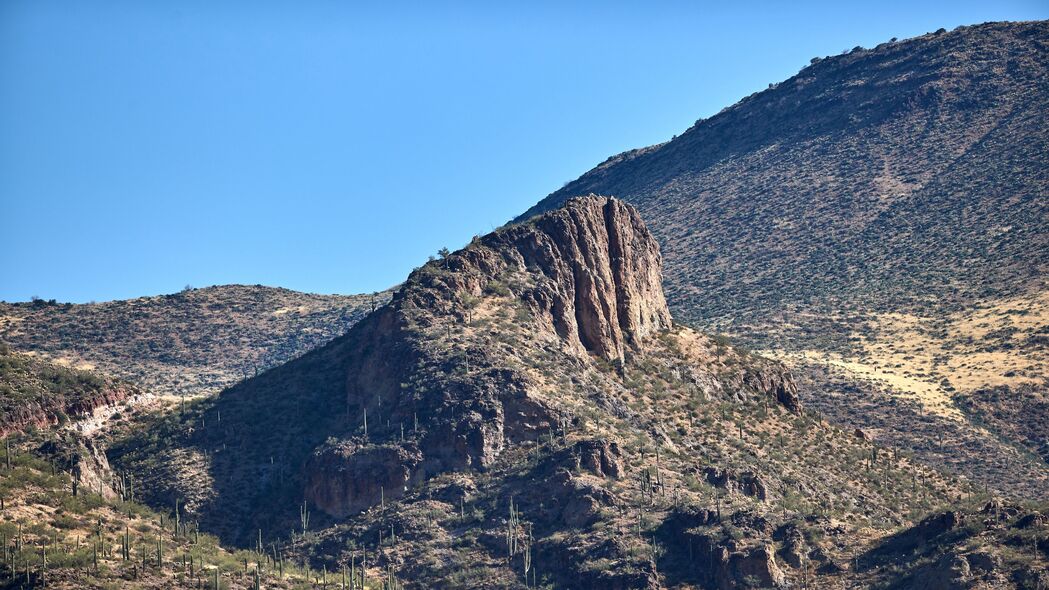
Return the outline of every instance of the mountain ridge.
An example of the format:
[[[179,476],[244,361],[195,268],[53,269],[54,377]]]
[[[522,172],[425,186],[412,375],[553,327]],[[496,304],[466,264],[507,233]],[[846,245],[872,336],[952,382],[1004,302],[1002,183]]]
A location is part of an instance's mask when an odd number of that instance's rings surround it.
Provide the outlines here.
[[[965,400],[1004,386],[1013,409],[1041,407],[1040,394],[1049,383],[1049,347],[1043,339],[1049,325],[1049,137],[1049,21],[966,26],[814,60],[794,76],[751,95],[664,143],[617,154],[545,198],[517,219],[517,223],[578,193],[612,194],[636,206],[660,244],[664,257],[667,300],[676,317],[705,331],[721,333],[793,365],[814,406],[841,423],[871,431],[957,473],[996,487],[1002,494],[1047,496],[1049,487],[1028,484],[1049,474],[1049,463],[1033,460],[1030,439],[995,420],[993,408]],[[1047,420],[1032,420],[1036,432],[1044,431]],[[900,403],[909,407],[892,427]],[[967,442],[982,438],[980,453]],[[863,405],[871,414],[852,412]]]
[[[937,109],[954,119],[925,121],[931,126],[916,137],[927,143],[946,136],[950,150],[932,149],[927,156],[906,162],[889,176],[879,177],[880,168],[849,170],[847,158],[839,158],[841,169],[828,168],[828,178],[814,185],[836,205],[844,202],[836,193],[861,190],[864,197],[844,211],[872,217],[873,232],[891,221],[890,201],[881,205],[875,190],[884,194],[907,193],[936,181],[935,169],[951,172],[971,151],[984,148],[996,132],[1016,119],[1030,118],[1046,100],[1044,92],[1015,96],[1019,90],[1045,78],[1046,32],[1049,25],[1041,21],[1029,23],[993,23],[962,28],[950,33],[935,33],[817,60],[786,81],[745,98],[712,117],[701,121],[669,142],[618,154],[552,194],[517,218],[517,222],[573,196],[590,192],[612,194],[638,205],[667,252],[670,297],[682,311],[688,311],[677,267],[684,264],[679,245],[668,237],[667,216],[674,213],[656,212],[654,198],[685,208],[684,195],[693,203],[710,197],[713,187],[723,187],[753,196],[778,194],[774,181],[795,188],[820,176],[803,167],[820,159],[786,154],[791,142],[810,141],[799,148],[805,154],[818,154],[822,143],[847,140],[837,136],[844,133],[886,133],[906,117],[918,119]],[[780,155],[772,163],[783,167],[773,177],[756,179],[740,187],[690,178],[681,174],[715,167],[720,175],[742,164],[733,163],[748,153],[758,157],[766,149]],[[1006,178],[1023,180],[1030,187],[1044,187],[1048,179],[1032,164],[1043,161],[1046,133],[1045,125],[1034,121],[1029,134],[1019,136],[1022,142],[1032,142],[1023,174],[1015,170]],[[865,148],[854,142],[845,146],[856,151],[851,160],[866,154],[878,162],[877,150],[890,149],[913,156],[907,134],[898,133],[898,144],[873,141]],[[1047,267],[1036,265],[1011,270],[1024,272],[1027,280],[1041,282]],[[777,210],[796,224],[806,223],[805,209]],[[826,228],[846,238],[855,231],[839,224]],[[1037,233],[1030,237],[1041,251],[1048,247],[1045,236]],[[972,132],[950,137],[962,121],[972,128]],[[979,76],[999,68],[1004,70],[1000,80]],[[763,209],[752,222],[776,221]],[[842,176],[854,185],[843,189],[833,176]],[[858,254],[845,253],[850,260],[867,253],[863,247]],[[807,202],[818,210],[822,205],[817,201]],[[747,172],[738,168],[745,184]]]
[[[389,298],[389,291],[368,295],[317,295],[258,285],[226,285],[186,290],[172,294],[88,304],[55,303],[41,300],[13,304],[0,302],[0,339],[16,350],[74,368],[99,371],[129,381],[157,395],[209,395],[248,376],[285,361],[341,334],[363,315]]]
[[[1048,302],[1037,280],[1045,265],[1026,256],[1043,251],[1045,124],[1029,106],[1045,100],[1049,23],[993,23],[862,49],[814,63],[790,80],[740,102],[669,142],[615,156],[544,204],[549,210],[501,228],[414,270],[398,291],[344,299],[243,285],[91,306],[0,304],[0,331],[21,353],[0,342],[0,402],[41,399],[41,411],[15,416],[0,466],[0,587],[47,587],[382,588],[833,588],[1044,587],[1049,564],[1044,367]],[[71,428],[67,420],[140,391],[160,393],[147,405],[114,407],[103,428]],[[139,385],[57,365],[113,368]],[[707,336],[689,323],[733,334]],[[603,195],[610,188],[626,189],[624,199]]]

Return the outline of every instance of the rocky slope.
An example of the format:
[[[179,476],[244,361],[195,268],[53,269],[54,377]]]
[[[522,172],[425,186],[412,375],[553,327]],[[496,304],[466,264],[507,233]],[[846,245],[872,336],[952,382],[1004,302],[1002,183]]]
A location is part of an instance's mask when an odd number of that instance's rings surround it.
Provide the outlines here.
[[[1045,195],[1049,185],[1049,125],[1041,115],[1049,105],[1049,22],[991,24],[960,28],[817,60],[793,77],[745,99],[709,119],[702,120],[670,142],[617,155],[545,199],[520,218],[554,208],[575,194],[612,194],[636,205],[656,236],[667,259],[667,290],[673,306],[689,320],[711,322],[735,316],[738,323],[809,309],[821,300],[854,299],[876,309],[926,309],[932,303],[957,304],[973,298],[991,298],[1043,288],[1049,249]]]
[[[806,412],[792,377],[785,367],[673,323],[660,290],[661,260],[657,244],[632,206],[608,197],[588,196],[523,224],[506,227],[414,272],[393,299],[327,345],[228,389],[218,396],[115,433],[110,461],[134,474],[151,504],[180,504],[189,516],[230,544],[289,543],[287,552],[330,572],[366,562],[370,577],[392,576],[409,587],[728,587],[796,584],[818,575],[828,584],[850,582],[850,563],[877,540],[916,521],[934,507],[979,493],[966,483],[919,465],[897,449],[882,447]]]
[[[592,192],[614,195],[635,205],[659,242],[666,261],[665,280],[669,305],[679,318],[708,330],[727,333],[798,367],[816,365],[841,373],[853,382],[873,382],[888,395],[881,404],[915,400],[940,422],[933,431],[954,428],[959,419],[977,435],[994,417],[961,412],[954,394],[1007,386],[1018,407],[1039,406],[1029,388],[1045,391],[1049,300],[1045,277],[1049,268],[1049,126],[1043,114],[1049,107],[1049,22],[985,24],[934,33],[814,60],[798,74],[697,123],[669,142],[616,155],[541,201],[519,219],[554,208],[572,196]],[[991,474],[976,467],[980,456],[959,464],[958,471],[1007,492],[1024,489],[1022,497],[1047,497],[1023,485],[1031,468],[1049,470],[1049,464],[1033,465],[1006,444],[992,462],[1020,466],[1011,472]],[[874,414],[870,422],[831,402],[849,395],[824,381],[813,391],[834,393],[821,406],[835,418],[865,429],[892,419],[892,414]],[[938,441],[921,430],[897,430],[892,438],[935,463]],[[1009,441],[1019,449],[1029,443],[1020,438]]]
[[[1045,555],[1049,547],[1044,511],[994,500],[981,505],[969,505],[931,515],[920,522],[883,539],[855,559],[856,580],[866,586],[877,586],[893,588],[1036,588],[1045,583],[1045,571],[1037,554]]]
[[[312,573],[276,553],[277,560],[256,551],[226,551],[215,538],[200,532],[194,524],[164,511],[154,511],[131,500],[127,489],[121,494],[99,494],[93,483],[55,466],[65,458],[50,451],[64,446],[63,434],[54,431],[18,438],[5,450],[0,473],[0,588],[15,590],[37,588],[80,590],[87,588],[129,588],[148,589],[195,588],[256,589],[256,567],[266,575],[266,588],[294,589],[326,587]]]
[[[28,429],[45,429],[90,415],[96,409],[117,404],[143,393],[133,385],[95,373],[58,366],[35,357],[14,352],[6,344],[0,343],[0,438]]]
[[[355,296],[317,295],[261,286],[231,285],[187,290],[176,294],[90,304],[63,304],[38,300],[28,303],[0,303],[0,338],[16,350],[36,354],[53,362],[80,369],[95,370],[127,380],[155,394],[199,394],[215,392],[247,376],[276,365],[328,341],[346,331],[355,321],[388,299],[389,293]]]

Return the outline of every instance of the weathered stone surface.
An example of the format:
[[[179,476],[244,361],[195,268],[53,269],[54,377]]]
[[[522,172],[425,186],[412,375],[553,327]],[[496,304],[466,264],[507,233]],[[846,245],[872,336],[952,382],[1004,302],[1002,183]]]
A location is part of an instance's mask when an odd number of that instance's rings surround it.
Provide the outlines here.
[[[651,333],[671,326],[671,319],[662,290],[662,261],[658,246],[634,208],[616,199],[591,195],[569,201],[563,209],[515,228],[502,237],[517,250],[526,266],[536,266],[550,278],[550,286],[535,294],[533,299],[539,311],[548,315],[561,336],[570,342],[606,359],[622,358],[627,347],[636,347]]]
[[[1025,529],[1042,526],[1046,524],[1047,520],[1044,515],[1036,511],[1027,514],[1020,518],[1015,524],[1016,528]]]
[[[412,480],[422,456],[414,445],[360,445],[347,441],[320,449],[311,458],[306,467],[306,498],[325,512],[335,517],[343,517],[360,512],[381,502],[383,498],[390,500],[401,497]]]
[[[602,508],[617,506],[617,501],[615,496],[605,489],[583,480],[583,478],[574,477],[566,471],[559,471],[547,480],[545,484],[550,499],[559,509],[557,520],[570,527],[582,527],[590,524],[597,519]]]
[[[948,590],[967,587],[967,583],[971,578],[970,565],[965,555],[961,555],[954,553],[947,553],[935,563],[922,569],[917,576],[914,587],[932,590]]]
[[[703,470],[703,476],[710,485],[723,489],[739,491],[745,495],[757,498],[761,500],[766,500],[768,495],[767,487],[762,479],[754,472],[745,472],[737,474],[729,470],[706,466]]]
[[[528,314],[514,320],[562,342],[562,349],[587,363],[592,356],[621,363],[629,350],[639,352],[646,338],[673,325],[661,288],[661,260],[658,246],[633,208],[613,198],[592,195],[570,201],[565,207],[524,224],[512,226],[474,241],[470,246],[414,273],[389,304],[361,322],[349,333],[355,344],[347,364],[347,408],[357,422],[368,412],[379,440],[405,425],[420,425],[419,440],[420,460],[411,468],[422,477],[450,470],[489,468],[507,444],[529,441],[552,430],[558,419],[547,406],[532,394],[533,377],[519,368],[506,368],[504,359],[464,339],[447,346],[435,346],[433,339],[451,332],[425,333],[433,325],[469,325],[479,300],[506,292],[508,277],[527,277],[512,295]],[[357,509],[376,495],[344,480],[326,484],[320,471],[311,483],[319,498],[331,498],[329,505]],[[603,443],[580,450],[585,469],[606,477],[619,477],[618,446]]]
[[[783,572],[776,563],[773,549],[767,545],[760,546],[728,555],[726,560],[722,562],[717,574],[717,583],[718,587],[725,590],[729,589],[753,587],[762,588],[779,588],[784,586],[785,578]]]
[[[763,395],[778,402],[792,412],[799,413],[802,407],[798,390],[792,375],[778,366],[764,367],[760,370],[752,370],[747,372],[744,378],[744,383],[753,388]]]
[[[966,558],[972,571],[984,574],[990,574],[995,572],[1001,568],[1001,557],[987,551],[979,551],[967,555]]]
[[[621,453],[618,443],[605,440],[584,440],[575,444],[575,453],[578,459],[580,468],[598,476],[616,478],[620,477],[622,471],[621,462]]]
[[[807,559],[808,552],[808,548],[803,535],[796,527],[790,527],[786,533],[783,542],[783,546],[779,553],[785,563],[794,568],[801,568]]]

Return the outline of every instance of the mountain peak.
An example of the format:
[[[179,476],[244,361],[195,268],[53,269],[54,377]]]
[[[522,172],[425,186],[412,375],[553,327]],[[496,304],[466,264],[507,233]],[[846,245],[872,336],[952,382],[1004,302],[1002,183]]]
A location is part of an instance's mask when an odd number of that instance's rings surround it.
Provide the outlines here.
[[[358,512],[444,471],[491,468],[508,447],[532,441],[594,405],[565,385],[613,365],[620,374],[637,358],[644,358],[656,344],[654,336],[673,328],[661,285],[661,259],[658,246],[633,206],[611,197],[591,195],[568,200],[562,207],[522,224],[507,226],[415,271],[391,302],[348,332],[346,414],[355,416],[349,437],[320,446],[308,466],[307,497],[331,515],[343,516]],[[760,392],[796,411],[797,392],[788,375],[764,368],[739,374],[733,388]],[[613,388],[625,387],[617,378],[593,376]],[[692,363],[680,358],[677,373],[693,371]],[[367,482],[351,474],[368,472]],[[413,435],[404,443],[404,428]]]

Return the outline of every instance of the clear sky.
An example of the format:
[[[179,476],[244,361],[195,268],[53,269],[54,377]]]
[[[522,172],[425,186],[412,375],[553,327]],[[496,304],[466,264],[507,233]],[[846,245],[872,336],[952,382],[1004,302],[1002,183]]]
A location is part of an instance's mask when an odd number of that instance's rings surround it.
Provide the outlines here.
[[[0,300],[15,301],[37,296],[79,303],[179,291],[186,284],[260,283],[322,293],[369,292],[391,286],[442,246],[458,248],[474,235],[488,232],[615,152],[660,142],[747,95],[793,75],[813,57],[964,24],[1049,18],[1049,1],[677,3],[673,2],[294,2],[227,1],[123,2],[4,0],[0,3]]]

